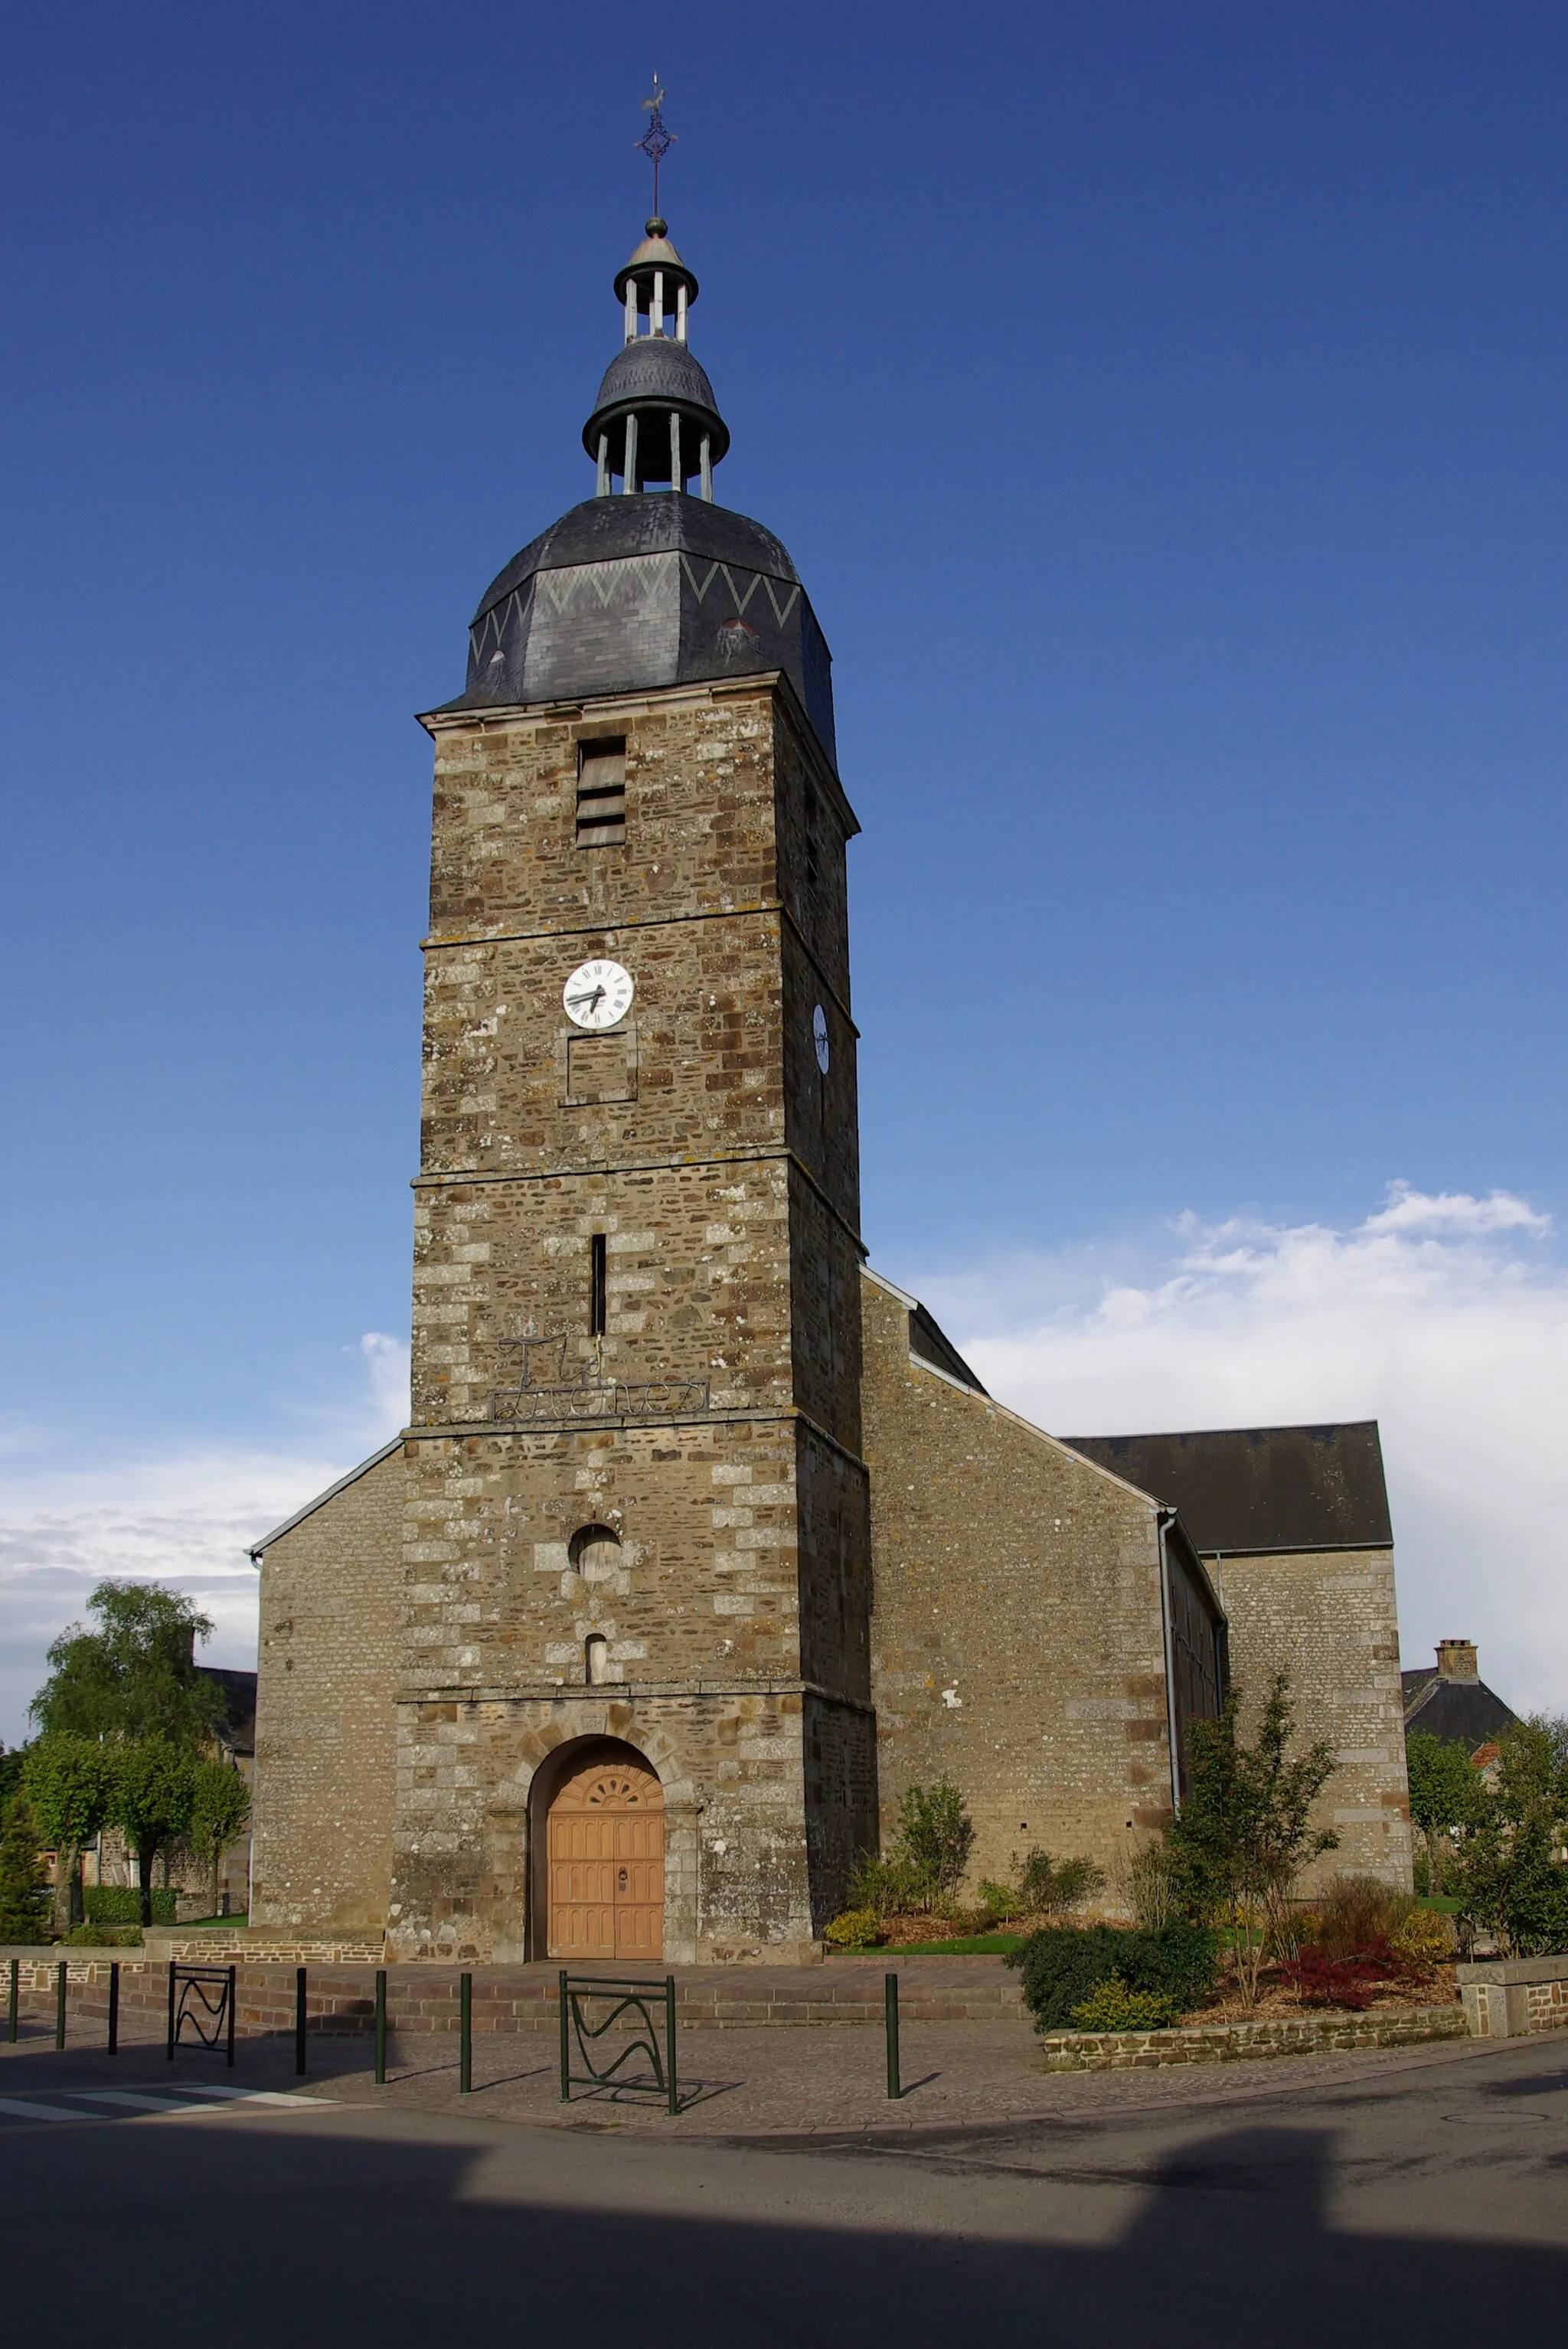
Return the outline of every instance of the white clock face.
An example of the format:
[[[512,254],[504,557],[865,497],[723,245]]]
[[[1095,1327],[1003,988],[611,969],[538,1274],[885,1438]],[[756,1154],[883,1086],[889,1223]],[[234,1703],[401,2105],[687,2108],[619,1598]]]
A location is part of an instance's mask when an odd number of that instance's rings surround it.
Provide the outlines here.
[[[568,1016],[578,1027],[593,1031],[615,1026],[627,1014],[635,989],[631,975],[618,963],[602,958],[583,962],[567,978],[562,992],[562,1005]]]
[[[812,1017],[813,1040],[816,1057],[820,1070],[825,1076],[830,1066],[830,1048],[828,1026],[824,1008],[819,1003],[814,1009]]]

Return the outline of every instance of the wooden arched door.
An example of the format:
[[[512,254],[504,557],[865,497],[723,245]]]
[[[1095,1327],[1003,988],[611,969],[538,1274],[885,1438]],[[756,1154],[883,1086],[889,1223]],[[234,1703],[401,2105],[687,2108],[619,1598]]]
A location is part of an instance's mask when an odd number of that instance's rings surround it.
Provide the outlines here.
[[[631,1749],[600,1751],[568,1769],[551,1803],[547,1820],[548,1948],[551,1957],[656,1961],[663,1951],[664,1822],[662,1787],[657,1777]]]

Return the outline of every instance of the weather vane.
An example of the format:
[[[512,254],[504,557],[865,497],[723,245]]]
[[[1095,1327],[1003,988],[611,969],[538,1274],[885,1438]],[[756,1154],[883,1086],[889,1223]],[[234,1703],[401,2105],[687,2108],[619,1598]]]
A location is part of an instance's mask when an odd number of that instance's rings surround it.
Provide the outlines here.
[[[643,109],[650,114],[650,120],[644,137],[634,145],[647,156],[653,166],[654,186],[653,212],[655,217],[659,217],[659,178],[662,160],[677,136],[668,131],[663,120],[662,107],[666,92],[660,85],[655,68],[652,96],[643,100]]]

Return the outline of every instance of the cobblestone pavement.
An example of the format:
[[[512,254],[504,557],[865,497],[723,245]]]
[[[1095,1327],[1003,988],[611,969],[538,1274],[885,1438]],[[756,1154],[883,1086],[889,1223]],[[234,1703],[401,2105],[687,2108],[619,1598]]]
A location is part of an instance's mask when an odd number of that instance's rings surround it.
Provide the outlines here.
[[[387,2085],[375,2084],[369,2038],[311,2038],[304,2091],[338,2100],[564,2127],[727,2139],[871,2136],[912,2138],[931,2132],[974,2132],[1037,2120],[1086,2121],[1140,2112],[1176,2112],[1255,2100],[1308,2098],[1320,2091],[1473,2060],[1491,2043],[1465,2042],[1108,2073],[1046,2074],[1026,2023],[905,2023],[901,2031],[901,2098],[888,2097],[883,2030],[869,2024],[679,2030],[676,2056],[682,2111],[673,2117],[651,2088],[574,2088],[570,2106],[560,2102],[558,2044],[553,2032],[474,2033],[472,2093],[459,2094],[455,2033],[392,2034]],[[139,2018],[123,2040],[118,2065],[95,2044],[74,2044],[58,2055],[46,2031],[35,2024],[17,2048],[0,2047],[0,2058],[26,2063],[27,2091],[58,2083],[112,2084],[127,2064],[178,2082],[228,2081],[275,2090],[295,2086],[291,2042],[241,2040],[232,2075],[213,2056],[182,2047],[172,2068],[164,2064],[161,2033]],[[629,2080],[650,2079],[645,2058],[624,2067]],[[0,2060],[0,2094],[19,2078]],[[594,2063],[605,2068],[605,2042],[599,2043]]]
[[[863,2025],[680,2031],[677,2052],[682,2112],[673,2118],[656,2095],[634,2089],[575,2089],[570,2106],[560,2103],[557,2041],[542,2033],[474,2035],[472,2093],[459,2093],[457,2041],[452,2034],[411,2034],[391,2046],[387,2085],[376,2085],[367,2040],[312,2039],[304,2091],[337,2101],[569,2128],[714,2139],[893,2137],[993,2129],[1037,2120],[1088,2121],[1140,2112],[1171,2113],[1253,2101],[1306,2099],[1326,2089],[1378,2082],[1441,2065],[1462,2068],[1490,2047],[1484,2041],[1116,2073],[1051,2075],[1041,2070],[1033,2033],[1025,2023],[904,2024],[901,2037],[903,2096],[895,2103],[886,2095],[885,2044],[881,2029]],[[182,2048],[172,2069],[163,2064],[161,2042],[144,2033],[124,2045],[119,2064],[181,2082],[228,2081],[276,2090],[294,2085],[291,2046],[242,2041],[232,2075],[214,2058]],[[42,2032],[0,2056],[26,2059],[26,2090],[77,2080],[110,2084],[119,2074],[99,2048],[84,2046],[57,2056]],[[16,2077],[0,2062],[0,2093]]]

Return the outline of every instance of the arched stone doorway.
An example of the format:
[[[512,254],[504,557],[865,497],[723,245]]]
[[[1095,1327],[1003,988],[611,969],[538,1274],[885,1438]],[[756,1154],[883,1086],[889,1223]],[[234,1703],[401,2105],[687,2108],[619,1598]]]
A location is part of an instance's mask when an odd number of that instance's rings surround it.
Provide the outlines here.
[[[550,1957],[647,1961],[664,1954],[665,1796],[659,1779],[644,1756],[619,1740],[592,1739],[564,1755],[545,1814],[545,1951]]]

